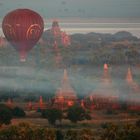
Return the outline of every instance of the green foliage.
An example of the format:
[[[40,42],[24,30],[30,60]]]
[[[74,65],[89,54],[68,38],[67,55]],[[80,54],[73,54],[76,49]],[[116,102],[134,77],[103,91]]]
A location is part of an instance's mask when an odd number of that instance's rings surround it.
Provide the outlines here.
[[[78,122],[76,121],[81,121],[87,119],[91,119],[90,115],[80,106],[76,105],[73,106],[69,108],[68,109],[67,113],[67,117],[71,122],[76,123]]]
[[[56,140],[63,140],[64,137],[62,131],[61,130],[57,130],[56,133]]]
[[[108,126],[111,124],[107,123],[102,123],[101,126],[101,128],[105,129],[109,127]]]
[[[25,114],[24,110],[18,107],[16,107],[11,111],[13,112],[13,116],[16,117],[25,117],[26,114]]]
[[[47,109],[43,111],[42,112],[42,117],[47,118],[49,123],[53,125],[55,125],[56,121],[57,120],[61,121],[63,115],[61,110],[53,108],[51,109]]]
[[[73,130],[68,130],[65,132],[64,139],[65,140],[78,140],[78,133],[77,132],[79,131]]]
[[[12,117],[12,112],[10,108],[3,104],[0,104],[0,125],[4,124],[8,125],[6,124],[10,124],[11,120],[13,116]]]
[[[78,138],[78,140],[95,140],[93,134],[92,130],[90,129],[84,129],[80,130]]]
[[[111,108],[108,108],[105,113],[108,115],[117,114],[117,112]]]
[[[71,130],[67,130],[64,135],[64,140],[95,140],[94,137],[93,133],[91,129],[83,129],[79,130],[69,129]]]
[[[104,130],[101,136],[101,140],[139,140],[140,136],[140,128],[136,127],[136,126],[131,124],[125,125],[121,127],[118,126],[113,124],[108,124],[108,125]]]
[[[140,128],[133,124],[122,125],[120,126],[110,123],[107,124],[105,129],[103,129],[99,132],[97,129],[97,133],[93,132],[93,130],[91,129],[73,129],[63,130],[57,129],[59,130],[47,128],[34,126],[30,125],[27,123],[20,123],[19,125],[15,126],[11,126],[3,128],[0,129],[0,140],[96,140],[98,137],[98,140],[139,140],[140,136]]]
[[[120,102],[121,108],[122,111],[126,111],[128,107],[127,105],[128,104],[124,102]]]
[[[9,128],[3,129],[0,130],[0,140],[55,140],[56,138],[55,134],[55,130],[53,129],[40,128],[32,126],[26,123],[22,123],[17,126],[10,126]]]

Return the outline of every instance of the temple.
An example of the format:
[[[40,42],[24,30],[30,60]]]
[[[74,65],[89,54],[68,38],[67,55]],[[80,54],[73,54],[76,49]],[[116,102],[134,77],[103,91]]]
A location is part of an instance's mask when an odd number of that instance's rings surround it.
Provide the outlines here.
[[[134,93],[136,93],[140,92],[140,88],[138,84],[133,80],[133,77],[132,72],[130,66],[127,71],[126,77],[126,81],[129,87],[130,88],[131,88]]]
[[[62,81],[60,89],[59,87],[58,90],[57,89],[56,94],[54,98],[54,107],[57,107],[63,110],[64,109],[68,108],[68,107],[73,105],[76,101],[77,99],[75,91],[74,91],[69,82],[68,73],[67,75],[67,71],[65,68],[63,77]]]
[[[59,37],[61,34],[61,29],[60,28],[57,20],[54,20],[52,24],[52,28],[51,29],[52,33],[55,37]]]
[[[99,85],[95,91],[92,91],[88,97],[91,103],[90,106],[91,109],[101,109],[111,107],[111,106],[115,108],[118,108],[117,102],[118,100],[118,93],[113,86],[113,84],[109,73],[109,69],[107,64],[104,64],[103,70],[103,74],[101,78],[101,80],[100,80],[98,85]]]
[[[36,110],[41,109],[39,110],[43,110],[47,108],[46,102],[45,104],[43,101],[42,95],[41,97],[40,95],[39,102],[35,104],[33,108]]]
[[[127,71],[126,80],[128,84],[132,84],[133,83],[133,79],[132,74],[130,67],[129,67]]]

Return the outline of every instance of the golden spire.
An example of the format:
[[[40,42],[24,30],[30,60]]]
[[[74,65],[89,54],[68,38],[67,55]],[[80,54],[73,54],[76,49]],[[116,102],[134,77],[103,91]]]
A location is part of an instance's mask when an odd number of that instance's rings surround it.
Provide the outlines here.
[[[39,100],[40,108],[42,108],[43,104],[43,100],[41,95]]]
[[[133,78],[132,73],[130,67],[129,67],[127,71],[126,80],[129,84],[133,83]]]
[[[69,81],[68,80],[68,76],[67,71],[68,70],[64,69],[63,82]]]
[[[102,79],[103,82],[110,83],[111,81],[109,73],[108,69],[109,71],[108,64],[105,63],[104,66],[104,70],[103,74]]]
[[[108,66],[105,62],[104,67],[104,71],[107,70],[108,70]]]

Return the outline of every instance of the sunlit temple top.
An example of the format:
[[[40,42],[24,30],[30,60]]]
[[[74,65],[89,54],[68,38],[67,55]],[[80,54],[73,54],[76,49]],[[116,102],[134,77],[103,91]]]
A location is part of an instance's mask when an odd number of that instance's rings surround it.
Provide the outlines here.
[[[65,107],[73,105],[76,100],[77,99],[76,94],[74,90],[71,86],[69,80],[68,73],[67,75],[67,71],[68,70],[64,69],[64,72],[62,80],[61,87],[57,89],[56,94],[54,99],[56,100],[54,102],[56,106],[56,103],[58,107],[60,104],[62,109],[62,105],[64,109]]]
[[[133,78],[130,66],[127,71],[126,80],[129,84],[133,83]]]

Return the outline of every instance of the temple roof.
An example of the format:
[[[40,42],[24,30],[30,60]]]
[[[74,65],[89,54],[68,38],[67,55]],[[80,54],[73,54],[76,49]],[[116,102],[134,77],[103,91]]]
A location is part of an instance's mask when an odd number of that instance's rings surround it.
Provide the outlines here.
[[[77,99],[76,94],[73,88],[71,87],[68,76],[67,71],[68,70],[64,69],[64,72],[61,84],[61,86],[56,92],[56,96],[57,98],[61,96],[63,96],[65,98],[69,98],[76,99],[76,97]]]
[[[113,85],[110,74],[109,73],[109,69],[107,64],[104,64],[103,70],[103,74],[100,81],[99,82],[97,86],[96,90],[91,92],[90,95],[94,95],[99,96],[97,95],[105,97],[116,96],[118,95],[118,92]]]

